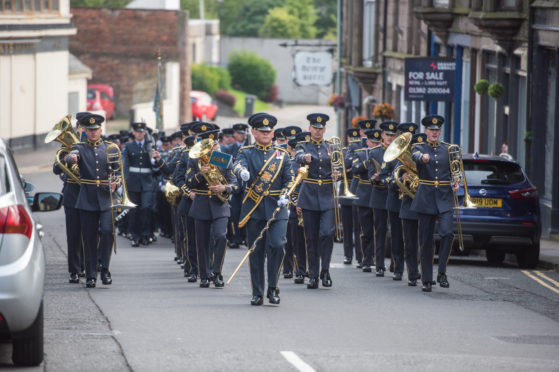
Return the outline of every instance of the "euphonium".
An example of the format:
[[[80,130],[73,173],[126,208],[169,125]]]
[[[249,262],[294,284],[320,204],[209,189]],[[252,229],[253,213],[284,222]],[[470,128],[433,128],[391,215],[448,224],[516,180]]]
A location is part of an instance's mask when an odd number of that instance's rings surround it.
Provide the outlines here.
[[[182,193],[181,189],[176,186],[172,180],[168,180],[165,185],[164,192],[165,197],[169,203],[173,206],[177,205],[180,199]]]
[[[228,185],[227,181],[217,166],[209,163],[209,158],[214,146],[214,139],[206,138],[195,144],[189,151],[189,158],[196,159],[200,159],[198,165],[201,170],[201,165],[206,165],[210,167],[210,170],[206,173],[201,173],[205,179],[209,186],[224,185]],[[216,196],[224,203],[228,201],[229,196],[222,193],[216,193],[218,194],[211,193]]]
[[[78,164],[73,164],[69,167],[61,160],[70,152],[73,145],[80,142],[80,140],[72,127],[71,122],[72,115],[70,114],[61,119],[47,134],[43,143],[49,143],[55,140],[59,142],[63,145],[56,153],[55,157],[55,161],[58,167],[72,179],[75,183],[80,184],[79,169]]]
[[[411,156],[409,149],[409,145],[413,136],[410,132],[406,132],[397,137],[386,149],[383,158],[383,162],[389,162],[397,159],[403,164],[394,169],[394,176],[395,182],[406,195],[413,199],[417,190],[418,183],[419,179],[417,173],[417,167]],[[401,176],[404,173],[408,173],[408,181],[402,181]]]

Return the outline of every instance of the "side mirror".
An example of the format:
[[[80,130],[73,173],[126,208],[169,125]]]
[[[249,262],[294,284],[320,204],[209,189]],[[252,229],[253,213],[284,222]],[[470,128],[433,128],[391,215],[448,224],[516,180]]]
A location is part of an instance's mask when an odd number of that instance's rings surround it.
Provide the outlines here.
[[[31,208],[33,212],[37,212],[52,211],[57,210],[61,208],[63,198],[62,194],[58,193],[46,192],[40,192],[35,194]]]

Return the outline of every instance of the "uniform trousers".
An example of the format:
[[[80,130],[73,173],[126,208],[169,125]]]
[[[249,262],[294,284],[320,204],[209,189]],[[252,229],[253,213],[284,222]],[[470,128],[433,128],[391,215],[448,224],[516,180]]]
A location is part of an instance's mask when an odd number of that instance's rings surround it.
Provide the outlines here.
[[[181,229],[181,227],[179,223],[179,216],[180,216],[177,209],[177,206],[172,206],[171,209],[171,216],[173,235],[173,239],[175,250],[175,256],[176,258],[180,257],[180,236],[179,236]]]
[[[202,280],[210,278],[210,269],[211,261],[216,262],[214,269],[216,273],[220,273],[225,254],[226,236],[226,232],[228,217],[221,217],[211,220],[205,220],[195,219],[196,248],[198,257],[198,267],[199,275]],[[213,232],[213,238],[215,238],[215,248],[213,253],[213,257],[210,257],[210,244],[212,244],[212,230]]]
[[[81,232],[80,211],[75,208],[65,206],[64,208],[66,224],[67,245],[68,271],[70,273],[82,273],[84,264],[83,261],[83,249]]]
[[[358,263],[362,263],[363,259],[363,250],[361,240],[362,229],[361,228],[358,207],[352,204],[353,231],[354,241],[355,257]]]
[[[376,269],[385,269],[386,240],[387,228],[388,211],[385,209],[377,209],[375,208],[373,212],[374,216],[375,253]]]
[[[138,240],[149,237],[151,234],[151,222],[153,194],[154,193],[150,190],[139,192],[128,192],[130,200],[138,206],[132,209],[129,214],[129,232],[131,233],[134,240]]]
[[[341,208],[344,243],[344,256],[350,259],[353,259],[353,252],[355,248],[355,257],[360,263],[362,259],[361,242],[360,236],[361,230],[358,216],[354,215],[356,208],[352,205],[342,205]]]
[[[369,266],[373,266],[373,260],[374,244],[373,240],[375,235],[373,228],[374,222],[373,215],[373,211],[370,207],[366,207],[358,206],[358,212],[360,224],[361,236],[360,234],[361,246],[363,251],[362,264]]]
[[[307,247],[307,254],[309,269],[309,278],[319,279],[319,269],[321,268],[320,272],[329,271],[330,262],[333,248],[333,237],[335,229],[334,216],[334,209],[330,209],[323,211],[317,211],[302,209],[304,225],[304,230]]]
[[[185,242],[187,263],[184,268],[184,274],[198,273],[198,260],[196,248],[195,224],[195,220],[190,217],[184,217],[186,220],[185,231]]]
[[[229,240],[235,244],[241,244],[245,239],[246,232],[244,226],[242,229],[238,227],[241,212],[242,202],[244,195],[243,191],[235,194],[232,194],[230,202],[231,208],[231,212],[229,228],[231,235]]]
[[[287,219],[283,219],[273,221],[261,240],[256,245],[254,251],[250,254],[249,259],[252,289],[252,296],[264,296],[265,279],[264,278],[264,262],[267,257],[268,287],[277,287],[279,271],[284,254],[284,246],[286,242]],[[248,245],[250,249],[268,221],[250,218],[246,225],[247,233]]]
[[[439,223],[439,234],[441,238],[439,246],[439,259],[438,272],[442,274],[446,274],[446,267],[450,254],[453,237],[453,216],[454,210],[450,210],[436,215],[418,213],[418,224],[419,238],[421,249],[421,270],[422,282],[426,283],[433,280],[434,234],[436,220],[438,217]]]
[[[399,217],[399,212],[395,212],[389,211],[390,228],[391,242],[391,253],[394,266],[394,272],[402,274],[404,270],[404,252],[402,232],[402,223]]]
[[[413,219],[402,219],[402,223],[404,240],[404,256],[407,268],[408,278],[410,280],[415,280],[419,279],[418,262],[418,251],[419,247],[418,242],[418,221]]]
[[[103,211],[92,211],[80,210],[80,220],[82,224],[82,235],[84,243],[84,252],[85,260],[86,278],[97,278],[97,268],[98,260],[104,269],[109,269],[111,254],[113,243],[112,211],[110,209]]]

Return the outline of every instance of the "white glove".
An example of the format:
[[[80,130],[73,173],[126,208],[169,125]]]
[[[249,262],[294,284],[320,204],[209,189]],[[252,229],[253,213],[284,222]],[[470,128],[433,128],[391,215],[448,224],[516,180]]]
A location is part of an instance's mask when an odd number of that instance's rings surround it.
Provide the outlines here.
[[[286,195],[281,195],[279,199],[278,198],[277,206],[280,207],[284,207],[288,205],[289,204],[289,200]]]
[[[242,180],[246,182],[247,181],[250,179],[250,173],[247,169],[243,168],[240,173],[240,176]]]

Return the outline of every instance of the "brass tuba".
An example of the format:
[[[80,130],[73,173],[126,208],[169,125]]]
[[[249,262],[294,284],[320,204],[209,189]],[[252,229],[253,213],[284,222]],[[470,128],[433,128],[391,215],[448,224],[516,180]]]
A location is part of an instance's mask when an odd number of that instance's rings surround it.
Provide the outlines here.
[[[397,159],[403,164],[395,169],[393,175],[396,183],[404,193],[413,199],[417,190],[419,178],[417,172],[417,167],[411,156],[409,149],[409,146],[412,139],[412,135],[409,131],[398,136],[386,149],[382,160],[387,163]],[[401,174],[408,172],[408,181],[401,181]]]
[[[49,143],[55,140],[59,142],[63,145],[56,153],[55,157],[55,161],[58,167],[72,179],[75,183],[80,184],[79,168],[77,164],[72,164],[69,168],[62,159],[69,154],[73,145],[80,142],[80,141],[71,124],[72,115],[68,114],[59,121],[47,134],[43,143]]]
[[[464,251],[463,237],[462,232],[460,216],[460,209],[470,209],[477,208],[476,204],[472,202],[468,191],[464,168],[463,165],[462,154],[460,146],[456,145],[450,145],[448,149],[450,168],[451,184],[464,182],[464,194],[462,206],[459,205],[458,197],[457,193],[454,193],[454,207],[456,214],[456,219],[458,234],[459,247],[460,251]]]
[[[176,186],[172,180],[168,180],[165,185],[164,189],[164,193],[165,197],[169,203],[173,206],[176,206],[179,202],[182,193],[181,189]]]
[[[214,139],[206,138],[195,144],[189,151],[189,158],[196,159],[200,159],[198,163],[199,169],[203,165],[208,165],[210,169],[207,174],[201,173],[207,182],[209,186],[222,185],[228,185],[227,181],[217,166],[209,163],[209,159],[214,147]],[[223,193],[213,194],[211,195],[215,195],[224,203],[228,201],[230,195],[224,195]]]
[[[136,207],[136,205],[130,201],[127,191],[126,183],[123,171],[124,169],[122,161],[122,156],[118,145],[111,143],[107,143],[106,153],[107,159],[107,164],[109,168],[109,190],[112,190],[111,183],[114,183],[122,186],[122,195],[120,195],[111,191],[111,208],[116,209],[127,209]]]

